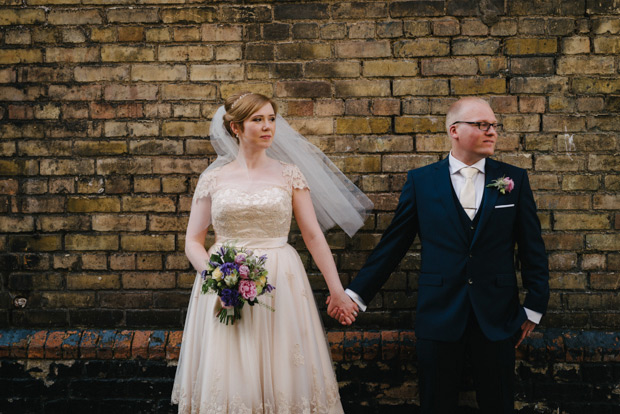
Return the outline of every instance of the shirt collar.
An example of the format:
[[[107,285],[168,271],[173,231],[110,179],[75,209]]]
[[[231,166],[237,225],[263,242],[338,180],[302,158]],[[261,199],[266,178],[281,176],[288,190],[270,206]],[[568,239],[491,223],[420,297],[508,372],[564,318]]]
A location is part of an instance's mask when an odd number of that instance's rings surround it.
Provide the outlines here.
[[[462,168],[469,167],[473,167],[477,169],[484,174],[485,172],[486,158],[483,158],[477,162],[470,166],[467,165],[454,157],[450,151],[449,158],[449,165],[450,175],[455,174],[459,172]]]

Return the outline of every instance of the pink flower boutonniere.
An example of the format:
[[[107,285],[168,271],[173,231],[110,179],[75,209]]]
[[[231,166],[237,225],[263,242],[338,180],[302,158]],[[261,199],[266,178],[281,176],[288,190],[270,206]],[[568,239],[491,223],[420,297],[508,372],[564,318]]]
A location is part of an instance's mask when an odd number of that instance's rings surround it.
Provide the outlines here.
[[[493,181],[485,187],[493,188],[497,188],[498,191],[502,194],[510,193],[514,188],[514,182],[511,178],[507,177],[503,177]]]

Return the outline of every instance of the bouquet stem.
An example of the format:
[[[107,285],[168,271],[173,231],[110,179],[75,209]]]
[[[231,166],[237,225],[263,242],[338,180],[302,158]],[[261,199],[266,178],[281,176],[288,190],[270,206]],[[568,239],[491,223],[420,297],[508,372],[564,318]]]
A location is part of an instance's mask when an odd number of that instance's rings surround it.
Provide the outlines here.
[[[220,322],[222,323],[234,325],[235,321],[240,320],[241,318],[241,313],[236,311],[234,307],[230,308],[224,308],[220,309],[216,316],[219,317]]]

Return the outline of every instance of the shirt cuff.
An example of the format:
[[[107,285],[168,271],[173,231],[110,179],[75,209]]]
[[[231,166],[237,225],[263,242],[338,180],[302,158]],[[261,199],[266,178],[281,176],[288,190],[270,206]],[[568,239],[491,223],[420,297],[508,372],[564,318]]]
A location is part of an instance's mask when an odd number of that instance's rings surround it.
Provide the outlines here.
[[[359,295],[349,289],[346,289],[345,292],[359,307],[361,311],[366,311],[367,307],[365,303]]]
[[[524,307],[528,320],[536,324],[539,324],[543,314],[540,313],[529,309]]]

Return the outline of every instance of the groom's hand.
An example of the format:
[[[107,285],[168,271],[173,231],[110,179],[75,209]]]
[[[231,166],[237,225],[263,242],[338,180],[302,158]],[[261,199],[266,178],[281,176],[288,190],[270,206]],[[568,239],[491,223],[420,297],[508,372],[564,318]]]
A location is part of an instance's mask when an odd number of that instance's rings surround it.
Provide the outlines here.
[[[515,348],[517,348],[525,338],[529,336],[536,326],[536,324],[529,320],[527,320],[522,324],[521,329],[521,335],[519,340],[515,346]]]

